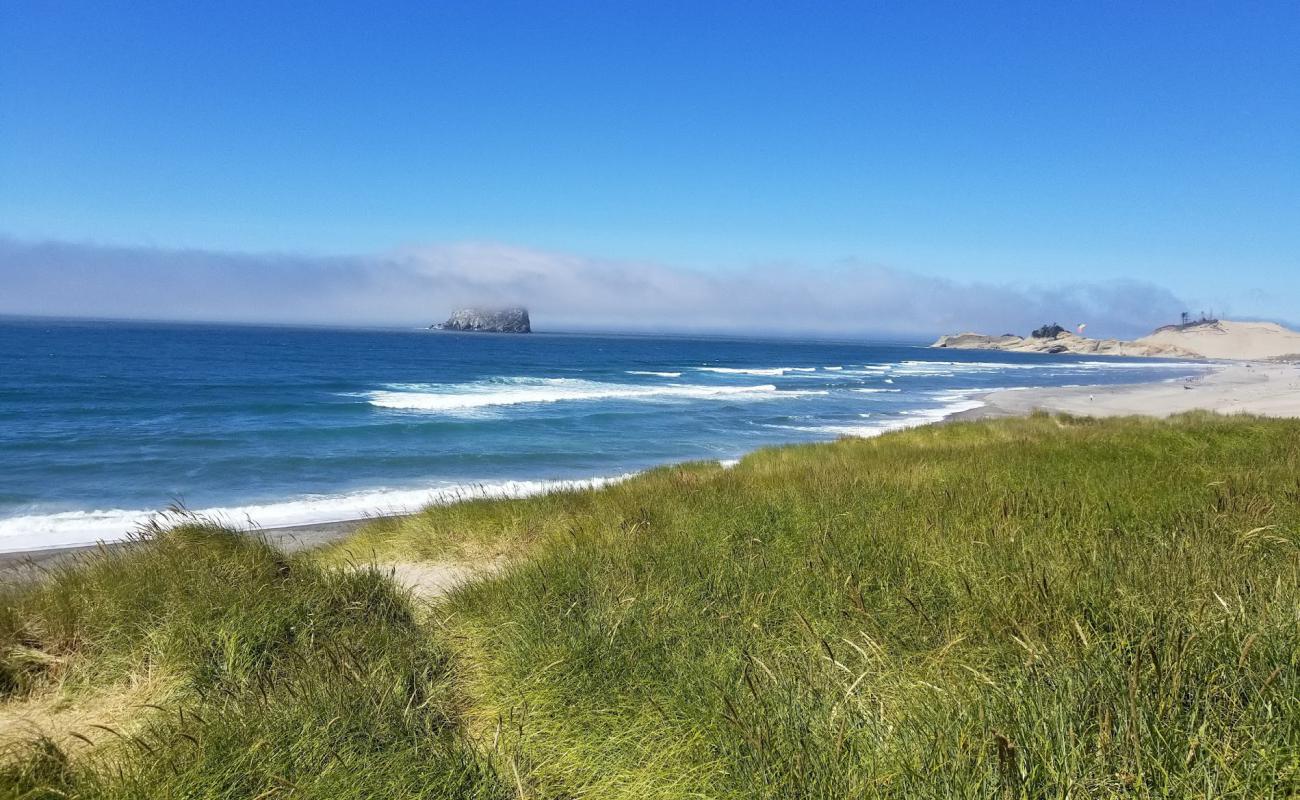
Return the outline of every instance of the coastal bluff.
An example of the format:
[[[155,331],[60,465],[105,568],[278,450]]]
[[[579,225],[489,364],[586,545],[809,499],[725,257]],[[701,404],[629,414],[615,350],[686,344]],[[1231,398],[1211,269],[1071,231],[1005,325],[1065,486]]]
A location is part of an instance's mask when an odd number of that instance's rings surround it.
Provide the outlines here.
[[[1045,333],[1050,335],[1032,335],[1025,337],[1009,334],[999,336],[974,333],[964,333],[942,336],[931,346],[937,348],[988,350],[1051,354],[1078,354],[1138,357],[1197,358],[1199,354],[1174,344],[1113,339],[1092,339],[1061,329],[1057,326],[1045,326],[1048,330],[1041,329],[1034,334]]]
[[[447,320],[430,326],[433,330],[485,332],[510,333],[531,333],[530,315],[525,307],[514,307],[502,309],[465,308],[455,310]]]
[[[1220,320],[1203,320],[1187,324],[1164,326],[1149,335],[1132,341],[1115,339],[1092,339],[1071,332],[1056,325],[1044,326],[1027,337],[1007,334],[1001,336],[969,333],[942,336],[930,346],[937,348],[967,349],[1056,354],[1060,353],[1138,357],[1292,361],[1300,361],[1300,334],[1275,323]]]

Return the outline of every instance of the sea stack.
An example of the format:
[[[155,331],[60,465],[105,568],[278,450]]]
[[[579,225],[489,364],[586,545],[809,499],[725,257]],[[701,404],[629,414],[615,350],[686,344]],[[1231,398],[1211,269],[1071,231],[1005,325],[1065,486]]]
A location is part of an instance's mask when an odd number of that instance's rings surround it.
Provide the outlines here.
[[[447,321],[430,326],[431,329],[457,331],[512,333],[531,333],[528,310],[522,307],[498,309],[467,308],[455,310]]]

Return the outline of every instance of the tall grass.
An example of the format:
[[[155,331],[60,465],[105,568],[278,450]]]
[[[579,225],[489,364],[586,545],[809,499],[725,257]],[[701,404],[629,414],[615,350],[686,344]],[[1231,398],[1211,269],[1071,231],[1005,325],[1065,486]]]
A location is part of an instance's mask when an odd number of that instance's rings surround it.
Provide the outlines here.
[[[762,451],[730,471],[706,465],[664,469],[608,491],[434,512],[370,545],[397,547],[453,520],[466,538],[495,541],[505,549],[516,536],[531,556],[505,575],[457,593],[448,611],[463,640],[480,728],[506,719],[541,796],[646,797],[900,797],[1289,796],[1300,790],[1300,636],[1297,631],[1300,565],[1300,425],[1199,416],[1166,423],[1038,418],[929,428],[877,439]],[[538,517],[555,534],[538,544]]]
[[[177,693],[117,742],[72,755],[55,740],[35,740],[7,760],[0,785],[86,797],[392,797],[523,796],[540,798],[1291,797],[1300,787],[1300,423],[1194,415],[1163,422],[1045,417],[945,425],[863,440],[760,451],[730,470],[702,463],[659,469],[615,487],[511,501],[476,501],[381,523],[312,561],[201,527],[166,533],[126,557],[104,559],[9,595],[3,620],[5,687],[17,703],[58,686],[75,697],[155,662],[176,679]],[[511,566],[454,593],[421,618],[380,571],[347,567],[349,555],[382,561],[483,559],[505,553]]]
[[[11,590],[4,609],[5,687],[14,703],[24,696],[58,689],[74,702],[135,673],[159,670],[172,677],[173,693],[138,711],[130,728],[101,725],[98,745],[82,757],[68,758],[67,749],[98,731],[71,731],[65,744],[47,737],[13,745],[0,777],[0,787],[22,797],[318,797],[502,797],[486,761],[461,736],[448,654],[414,619],[408,599],[385,575],[370,569],[323,569],[304,557],[289,557],[259,541],[208,525],[186,524],[159,534],[123,553],[107,553],[56,571],[39,587]]]

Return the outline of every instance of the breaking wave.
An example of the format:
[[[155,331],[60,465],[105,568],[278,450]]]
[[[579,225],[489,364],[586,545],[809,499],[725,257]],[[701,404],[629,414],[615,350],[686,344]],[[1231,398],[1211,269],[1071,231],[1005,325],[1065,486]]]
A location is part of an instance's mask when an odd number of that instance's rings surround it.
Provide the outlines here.
[[[985,402],[975,397],[998,389],[974,389],[940,392],[933,395],[934,399],[940,401],[941,405],[937,407],[906,410],[897,416],[869,423],[845,423],[792,427],[792,429],[826,435],[868,438],[894,431],[917,427],[945,420],[953,415],[983,407]],[[871,414],[859,414],[864,419],[872,419]]]
[[[787,367],[753,368],[711,367],[695,367],[696,371],[728,375],[764,376],[771,377],[780,377],[792,373],[816,373],[816,367]]]
[[[386,390],[369,392],[366,396],[372,406],[385,409],[432,412],[463,412],[507,406],[565,402],[613,400],[647,401],[706,400],[736,401],[780,399],[826,393],[809,391],[781,391],[771,384],[744,386],[718,386],[683,384],[651,385],[609,383],[567,378],[507,378],[463,384],[397,384]]]
[[[264,504],[207,508],[192,512],[200,519],[243,529],[295,526],[414,512],[429,505],[444,505],[465,500],[527,497],[551,492],[607,486],[631,478],[635,472],[621,475],[580,480],[509,480],[496,482],[446,484],[423,489],[379,489],[343,494],[305,496],[296,499]],[[8,552],[82,545],[123,540],[142,524],[161,518],[158,511],[117,509],[36,514],[0,519],[0,552]]]

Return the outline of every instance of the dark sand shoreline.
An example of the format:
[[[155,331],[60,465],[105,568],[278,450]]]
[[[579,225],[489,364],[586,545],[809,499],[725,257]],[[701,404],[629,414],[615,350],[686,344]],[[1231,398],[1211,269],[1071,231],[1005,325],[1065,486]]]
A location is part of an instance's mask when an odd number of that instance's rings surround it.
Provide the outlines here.
[[[48,570],[75,558],[101,550],[113,550],[129,548],[138,544],[130,540],[9,552],[0,552],[0,582],[38,576]],[[386,517],[375,516],[366,518],[259,529],[248,529],[243,533],[263,537],[269,542],[288,552],[312,549],[345,539],[367,524]]]

